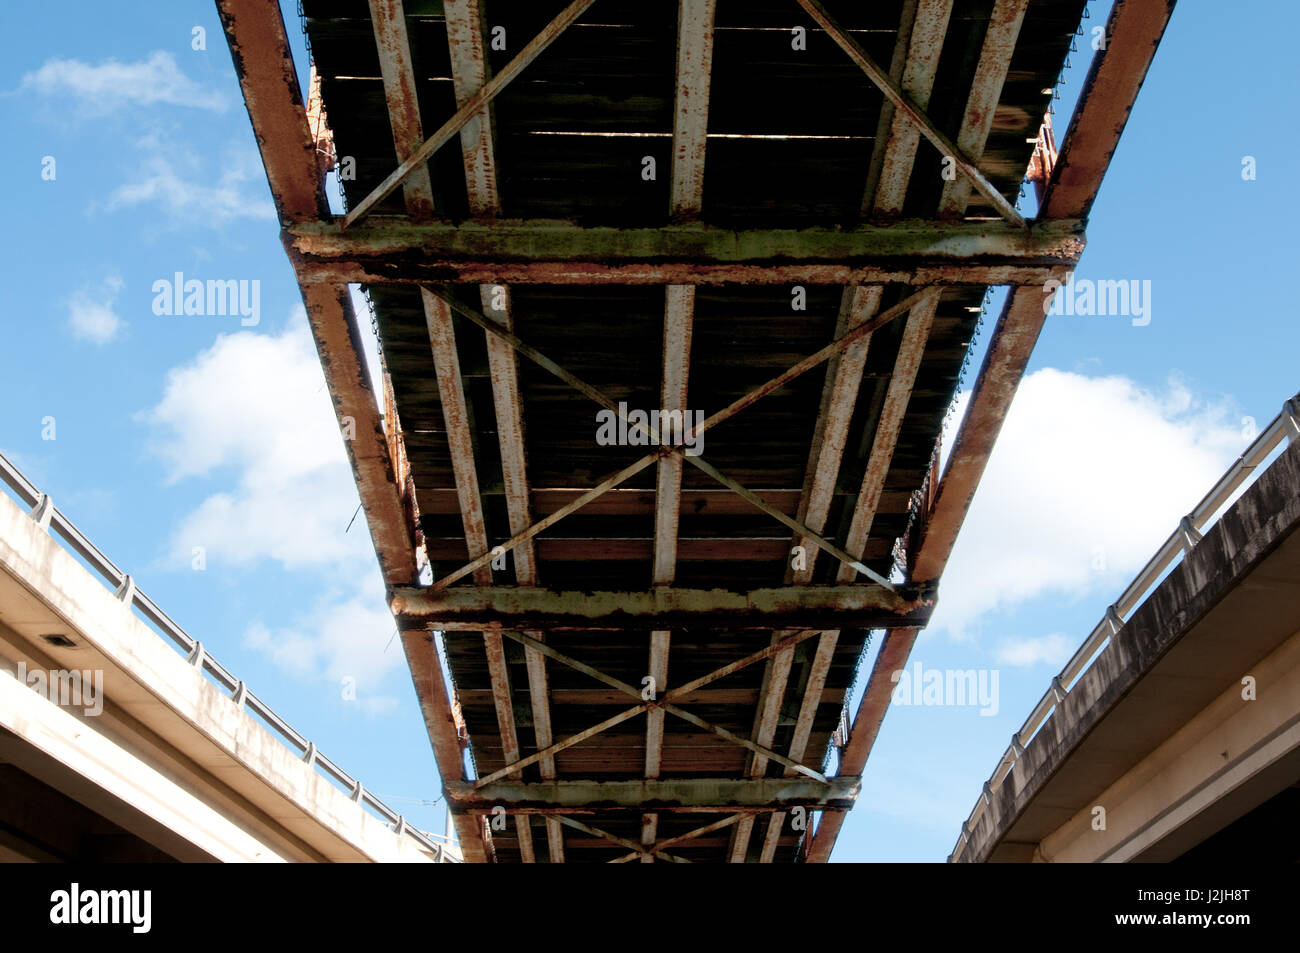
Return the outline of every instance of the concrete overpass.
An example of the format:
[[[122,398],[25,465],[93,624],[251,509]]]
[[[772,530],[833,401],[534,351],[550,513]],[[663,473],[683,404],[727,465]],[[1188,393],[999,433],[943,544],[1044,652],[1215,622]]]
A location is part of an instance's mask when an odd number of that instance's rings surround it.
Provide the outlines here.
[[[1281,861],[1300,861],[1300,562],[1300,401],[1294,398],[1186,519],[1061,672],[1005,753],[963,829],[950,860],[962,862]]]
[[[14,496],[0,492],[0,861],[451,862],[459,859],[458,849],[414,829],[323,755],[169,619],[5,458],[0,455],[0,481]]]

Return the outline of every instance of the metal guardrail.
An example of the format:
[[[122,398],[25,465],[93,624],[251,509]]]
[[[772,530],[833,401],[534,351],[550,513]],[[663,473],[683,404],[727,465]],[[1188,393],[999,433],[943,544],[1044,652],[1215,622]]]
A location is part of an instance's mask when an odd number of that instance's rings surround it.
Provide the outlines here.
[[[1116,601],[1106,610],[1106,614],[1056,677],[1019,730],[1013,734],[1010,744],[990,777],[962,829],[947,862],[952,862],[987,807],[1029,742],[1092,664],[1094,660],[1171,568],[1192,549],[1234,494],[1245,486],[1261,463],[1282,445],[1300,439],[1300,394],[1287,400],[1278,416],[1266,427],[1193,510],[1181,520],[1178,527]]]
[[[318,750],[314,744],[291,726],[229,671],[211,656],[201,642],[193,638],[135,586],[133,578],[121,570],[77,529],[71,521],[53,505],[50,497],[39,490],[4,455],[0,453],[0,478],[24,504],[32,507],[31,517],[43,528],[59,537],[106,581],[121,601],[130,604],[184,653],[188,662],[229,692],[236,705],[254,712],[286,746],[310,766],[317,768],[340,785],[363,810],[369,807],[398,834],[410,836],[440,863],[459,862],[448,846],[426,833],[407,824],[404,817],[390,808]]]

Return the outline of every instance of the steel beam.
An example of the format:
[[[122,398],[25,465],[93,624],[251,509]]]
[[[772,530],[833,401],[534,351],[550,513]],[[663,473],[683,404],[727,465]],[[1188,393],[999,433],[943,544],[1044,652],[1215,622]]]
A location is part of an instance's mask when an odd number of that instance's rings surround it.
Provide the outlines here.
[[[263,162],[275,206],[282,225],[327,218],[330,211],[279,6],[256,0],[218,0],[217,7]],[[408,523],[385,434],[362,351],[361,336],[346,287],[318,284],[307,286],[298,275],[299,283],[329,392],[341,420],[350,416],[355,426],[355,439],[344,441],[385,583],[398,586],[413,580],[417,570],[412,529]],[[402,641],[443,784],[462,780],[464,771],[452,698],[447,695],[437,654],[428,631],[402,631]],[[465,860],[483,862],[489,855],[482,825],[466,815],[454,818]]]
[[[884,403],[881,408],[872,445],[845,546],[848,553],[861,559],[892,459],[915,378],[933,320],[937,298],[918,304],[909,314]],[[833,629],[822,635],[813,659],[791,742],[789,756],[801,761],[812,728],[839,633]],[[778,815],[772,815],[760,860],[770,862],[779,840],[782,818]],[[857,573],[849,564],[841,562],[836,581],[843,584],[852,583]]]
[[[523,531],[531,524],[522,409],[516,354],[502,339],[485,332],[509,525],[512,535]],[[488,81],[481,4],[476,0],[446,0],[444,7],[456,106],[464,106]],[[461,131],[462,157],[471,216],[481,219],[493,219],[500,213],[491,106],[487,104]],[[543,749],[552,743],[548,677],[544,659],[533,650],[524,651],[536,747]],[[508,286],[485,284],[479,288],[484,314],[495,319],[507,330],[513,330],[513,309]],[[518,584],[528,586],[537,584],[536,558],[531,540],[514,549],[514,572]],[[549,856],[552,863],[563,862],[563,831],[558,821],[547,819]],[[546,758],[538,766],[543,779],[555,778],[554,759]],[[532,632],[533,638],[544,639],[543,632]]]
[[[425,628],[401,629],[401,639],[421,710],[431,742],[444,791],[464,780],[464,759],[454,706],[448,693],[433,634]],[[480,821],[462,812],[452,811],[452,818],[464,858],[468,862],[486,862],[488,858],[484,830]]]
[[[216,5],[266,173],[271,194],[281,225],[327,219],[330,213],[316,153],[316,145],[310,131],[288,39],[278,5],[254,0],[217,0]]]
[[[689,369],[694,290],[691,286],[669,286],[666,292],[661,408],[666,411],[686,411],[687,382]],[[669,585],[674,581],[677,553],[677,534],[683,463],[682,455],[672,454],[660,458],[657,467],[653,577],[654,585]],[[659,687],[667,687],[668,631],[652,634],[650,673]],[[647,777],[657,777],[659,750],[662,742],[662,713],[653,713],[647,737]]]
[[[458,108],[463,108],[479,93],[487,82],[488,69],[484,38],[482,7],[479,0],[443,0],[455,101]],[[461,146],[470,212],[474,218],[493,219],[501,210],[496,170],[492,108],[486,101],[460,131]]]
[[[459,132],[476,116],[528,65],[590,7],[594,0],[574,0],[511,60],[501,71],[458,108],[451,118],[421,145],[409,154],[387,178],[349,212],[344,221],[345,227],[350,227],[367,215],[374,206],[394,191],[417,169],[426,167],[429,157]]]
[[[343,440],[384,579],[390,585],[412,581],[417,572],[413,530],[408,520],[389,447],[362,351],[361,334],[347,288],[318,285],[302,287],[302,298],[335,413],[341,422],[351,420],[352,439]]]
[[[935,315],[936,300],[916,306],[908,316],[884,402],[881,408],[867,464],[864,472],[845,545],[847,552],[860,556],[870,537],[871,528],[878,508],[913,388]],[[842,563],[836,579],[842,583],[852,582],[856,575],[851,566]]]
[[[650,849],[624,838],[586,824],[570,816],[560,815],[558,819],[565,825],[592,835],[615,845],[631,851],[638,856]],[[667,860],[680,863],[687,863],[685,859],[660,850],[657,854]]]
[[[473,436],[460,368],[451,311],[442,298],[425,291],[422,296],[454,478],[458,493],[466,544],[471,558],[489,553],[488,542],[474,456]],[[500,631],[484,630],[482,636],[502,744],[503,757],[507,764],[516,763],[520,755],[507,663]],[[517,830],[521,852],[526,863],[533,860],[531,833],[525,820],[517,819]],[[492,571],[485,563],[474,571],[475,582],[481,586],[492,586]]]
[[[838,641],[839,630],[829,630],[820,637],[810,666],[806,683],[787,756],[797,762],[803,762],[817,711],[821,704],[823,692]],[[768,827],[760,857],[762,863],[772,863],[786,816],[781,813],[772,813],[769,818]]]
[[[717,729],[690,716],[670,703],[685,698],[702,687],[764,659],[789,644],[794,644],[812,637],[817,632],[811,630],[797,633],[779,643],[768,646],[665,693],[654,701],[643,701],[601,722],[521,760],[517,765],[494,772],[473,782],[475,787],[482,787],[502,778],[516,770],[581,742],[642,713],[652,707],[661,706],[680,717],[685,717],[716,733]],[[640,690],[559,652],[542,643],[537,643],[518,633],[510,633],[510,637],[526,644],[532,643],[540,652],[625,694],[640,698]],[[801,768],[801,772],[824,783],[826,779],[810,769]],[[733,737],[727,739],[743,746],[750,746],[746,741]],[[786,760],[774,752],[769,753],[778,760]]]
[[[870,339],[868,334],[853,348],[829,362],[798,510],[800,517],[820,531],[823,527],[836,489],[849,425],[855,408]],[[864,215],[880,212],[896,217],[895,203],[900,209],[914,158],[887,132],[896,126],[915,133],[915,128],[886,101],[881,108],[862,205]],[[793,653],[784,653],[769,663],[756,711],[754,738],[762,743],[771,743],[793,665]],[[877,312],[884,290],[883,286],[849,287],[842,292],[836,335],[863,324]],[[903,4],[889,74],[896,80],[903,76],[913,35],[918,26],[927,35],[934,32],[917,18],[932,15],[913,0]],[[729,853],[732,862],[746,861],[755,818],[746,818],[734,829]],[[800,571],[787,570],[787,582],[805,586],[812,578],[817,554],[796,534],[791,544],[804,546],[806,563]],[[777,845],[784,816],[775,814],[771,815],[759,862],[770,862]],[[821,634],[815,659],[830,658],[839,639],[837,629]],[[819,700],[824,682],[811,677],[805,684],[800,713],[817,705],[809,696],[810,692]],[[790,751],[805,749],[812,716],[806,723],[796,723]],[[752,758],[746,773],[759,777],[766,769],[766,762]],[[856,570],[842,563],[841,570],[856,575]],[[860,548],[854,557],[861,562],[863,554]],[[928,96],[928,86],[920,92]]]
[[[669,286],[666,290],[660,408],[666,411],[679,410],[685,412],[695,289],[691,286]],[[675,577],[683,459],[681,455],[671,454],[660,458],[657,465],[653,581],[655,585],[671,585]],[[649,780],[659,776],[664,731],[664,712],[658,708],[647,713],[645,775]],[[650,634],[649,674],[658,689],[666,689],[671,631],[659,628]],[[642,844],[653,844],[657,836],[657,816],[648,812],[643,818]],[[684,2],[682,7],[684,20],[688,3]]]
[[[919,632],[918,628],[899,628],[886,633],[855,715],[847,744],[841,752],[837,777],[857,777],[861,775],[888,708],[896,682],[892,677],[893,673],[904,668],[913,645]],[[824,862],[829,859],[830,851],[844,819],[844,812],[830,811],[823,814],[813,836],[807,860],[811,862]]]
[[[673,137],[673,167],[670,188],[670,216],[676,221],[690,221],[698,217],[702,206],[703,183],[716,0],[680,0],[678,18],[676,84]]]
[[[823,532],[837,483],[850,425],[856,404],[871,335],[867,333],[829,364],[820,413],[814,435],[798,517],[817,533]],[[836,338],[861,327],[878,313],[883,288],[877,287],[847,289],[842,300]],[[806,585],[811,581],[816,563],[816,550],[810,553],[803,567],[790,573],[794,585]],[[796,536],[792,542],[810,550],[807,539]],[[924,301],[938,297],[935,291]]]
[[[700,838],[710,833],[734,824],[742,815],[732,814],[709,824],[673,837],[651,842],[641,854],[628,854],[611,860],[610,863],[620,863],[639,858],[644,862],[652,862],[660,856],[664,856],[664,848]],[[648,843],[643,840],[643,844]]]
[[[685,692],[680,688],[653,700],[645,701],[640,707],[645,709],[658,708],[729,741],[822,782],[827,781],[821,774],[770,749],[766,748],[680,708],[670,701]],[[547,656],[565,665],[590,676],[634,698],[643,698],[642,689],[610,676],[551,647],[515,632],[511,632],[509,637],[526,645],[530,644]],[[770,652],[779,650],[780,646],[774,644],[767,649],[752,654],[738,664],[743,665],[750,664]],[[793,642],[801,640],[812,633],[797,633],[786,641]],[[701,683],[698,678],[692,685]],[[712,677],[722,677],[718,672]]]
[[[943,571],[991,453],[1042,327],[1052,294],[1039,286],[1012,290],[990,335],[985,357],[969,398],[966,414],[955,438],[943,476],[938,485],[932,509],[921,526],[912,572],[916,579],[936,580]]]
[[[844,334],[823,348],[711,416],[691,431],[698,436],[809,370],[852,346],[854,342],[899,316],[917,303],[936,294],[936,289],[923,289]],[[446,305],[493,334],[509,342],[515,349],[599,404],[625,420],[622,409],[609,398],[492,321],[448,297],[439,295]],[[820,535],[719,471],[697,456],[687,456],[687,460],[749,502],[840,560],[850,562],[856,571],[875,579],[887,589],[890,585]],[[644,456],[635,463],[602,481],[599,485],[500,545],[500,551],[509,551],[647,467],[665,453],[682,454],[681,446],[665,446]],[[484,553],[452,573],[435,580],[432,590],[440,590],[486,565],[490,556]]]
[[[943,134],[918,105],[901,89],[896,81],[870,58],[860,44],[833,19],[818,0],[796,0],[809,14],[867,75],[870,80],[881,90],[899,115],[907,117],[930,142],[946,157],[951,157],[957,167],[988,200],[1006,221],[1016,227],[1026,227],[1026,221],[984,176],[973,161]]]
[[[410,45],[408,40],[403,0],[368,0],[396,156],[399,163],[406,161],[424,140]],[[404,184],[404,200],[408,215],[415,221],[425,221],[432,217],[434,210],[432,185],[427,164],[422,164],[411,171]]]
[[[592,814],[645,809],[661,812],[686,813],[787,810],[798,805],[813,810],[850,808],[861,790],[858,778],[842,777],[824,783],[801,776],[772,779],[699,778],[664,780],[642,779],[613,781],[575,780],[532,782],[498,781],[478,788],[467,782],[456,784],[446,791],[448,803],[456,810],[477,814],[490,814],[495,806],[504,807],[508,814]]]
[[[344,442],[385,581],[395,585],[412,579],[416,572],[414,543],[364,357],[360,332],[346,287],[324,285],[302,287],[302,296],[334,409],[340,421],[350,420],[354,438]],[[309,221],[328,216],[328,205],[282,19],[277,8],[250,0],[224,0],[217,4],[281,224]]]
[[[1175,0],[1115,0],[1106,28],[1107,45],[1094,58],[1057,158],[1040,210],[1039,218],[1087,218],[1101,182],[1111,162],[1137,96],[1174,9]]]
[[[426,624],[441,630],[517,629],[574,630],[605,628],[651,629],[710,624],[736,629],[886,627],[921,624],[928,618],[934,594],[932,589],[908,587],[895,591],[873,584],[868,585],[784,587],[739,591],[661,586],[642,591],[585,591],[495,586],[457,586],[441,590],[401,587],[392,590],[390,605],[400,622]]]
[[[983,155],[989,134],[993,126],[996,111],[1029,0],[995,0],[967,101],[965,115],[955,146],[973,161],[978,162]],[[955,218],[963,214],[969,201],[972,182],[968,177],[959,177],[945,183],[939,206],[939,215],[944,218]]]
[[[912,310],[901,342],[885,400],[878,419],[873,443],[846,544],[847,552],[860,556],[867,540],[886,476],[891,465],[899,432],[938,303],[937,296]],[[976,162],[982,156],[1028,0],[996,0],[990,19],[956,145],[962,154]],[[929,99],[939,50],[924,46],[937,40],[940,48],[952,8],[950,3],[929,3],[917,11],[920,46],[900,35],[900,44],[907,43],[917,52],[917,63],[910,69],[899,60],[897,47],[890,78],[902,82],[901,90],[923,111]],[[915,153],[917,125],[902,111],[894,111],[890,122],[907,128],[913,135],[889,136],[880,177],[884,186],[874,197],[874,213],[887,220],[901,209]],[[802,759],[839,632],[829,631],[822,636],[812,664],[791,743],[791,757]],[[951,218],[964,212],[971,190],[971,178],[959,177],[945,184],[939,203],[940,217]],[[782,817],[772,815],[760,858],[764,862],[771,861],[779,840]],[[842,583],[852,582],[856,574],[851,564],[841,563],[836,580]]]
[[[678,845],[687,841],[699,839],[705,835],[734,824],[739,817],[736,815],[731,815],[685,833],[656,841],[651,850],[660,856],[664,848]]]
[[[1117,0],[1106,27],[1107,46],[1096,55],[1060,151],[1040,209],[1040,218],[1086,216],[1111,160],[1139,90],[1174,7],[1172,0]],[[1046,317],[1051,295],[1040,286],[1017,288],[1009,296],[993,332],[962,423],[957,434],[929,516],[922,527],[913,570],[915,579],[936,580],[945,566]]]
[[[1116,0],[1106,27],[1107,46],[1095,56],[1039,209],[1040,217],[1087,217],[1175,5],[1174,0]],[[943,571],[1042,326],[1050,299],[1040,286],[1013,290],[994,330],[963,421],[918,541],[911,575],[917,580],[936,579]],[[877,733],[892,689],[888,674],[905,667],[916,635],[903,628],[889,632],[867,686],[880,685],[871,702],[865,693],[843,760],[842,774],[860,771]],[[814,862],[828,860],[845,815],[826,811],[812,840],[808,860]]]
[[[861,371],[860,365],[849,378],[829,379],[823,397],[814,457],[819,465],[804,478],[808,511],[819,513],[822,525],[837,481],[849,419],[855,406]],[[890,78],[903,81],[903,90],[923,106],[928,102],[938,55],[919,44],[942,41],[951,10],[951,0],[941,3],[921,2],[912,11],[914,22],[901,25],[891,69]],[[886,218],[902,207],[914,159],[915,141],[892,133],[884,142],[878,187],[864,196],[864,210]],[[873,293],[865,299],[860,289],[846,288],[841,305],[841,326],[856,327],[877,310],[883,288],[871,289]],[[932,318],[940,297],[935,294],[921,300],[909,311],[908,326],[913,327],[927,315]],[[916,129],[902,114],[890,109],[890,129]],[[813,562],[810,558],[806,571],[793,580],[802,585],[811,579]],[[919,362],[920,354],[906,333],[899,351],[911,344],[913,358]],[[840,569],[841,581],[853,579],[853,568],[843,563]],[[824,456],[829,478],[821,473]],[[920,62],[914,66],[909,61],[914,53]],[[852,350],[840,358],[841,363],[848,361]],[[862,546],[858,546],[855,558],[860,558]]]
[[[655,463],[659,456],[658,452],[648,454],[629,466],[607,477],[594,487],[586,491],[559,509],[534,523],[524,531],[499,544],[497,548],[500,553],[510,552],[516,547],[529,540],[598,497]],[[485,553],[456,570],[435,580],[432,590],[437,591],[450,587],[452,583],[473,573],[491,561],[492,553]]]
[[[952,10],[953,0],[919,0],[900,82],[902,90],[923,110],[927,109]],[[863,211],[871,210],[877,218],[896,219],[901,213],[920,137],[918,125],[891,107],[884,159],[879,177],[873,188],[870,179]]]
[[[893,282],[915,285],[1006,284],[1042,283],[1051,276],[1062,279],[1076,263],[1085,244],[1079,221],[1055,219],[1020,229],[998,222],[960,222],[900,221],[890,225],[864,224],[853,228],[765,229],[737,230],[701,225],[627,228],[513,221],[415,224],[387,219],[343,231],[337,221],[290,224],[283,234],[287,251],[307,281],[329,283],[431,282],[583,284],[879,284]]]

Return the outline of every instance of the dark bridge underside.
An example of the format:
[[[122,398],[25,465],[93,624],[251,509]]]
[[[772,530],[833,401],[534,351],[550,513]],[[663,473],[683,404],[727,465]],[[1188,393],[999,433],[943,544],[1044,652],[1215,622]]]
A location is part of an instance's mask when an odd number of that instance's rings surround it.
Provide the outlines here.
[[[348,446],[443,774],[469,858],[550,859],[825,860],[884,711],[876,673],[856,719],[846,709],[872,629],[885,630],[880,666],[906,657],[1042,320],[1042,280],[1070,269],[1082,247],[1081,224],[1155,46],[1117,56],[1124,79],[1102,91],[1075,168],[1047,186],[1039,223],[1027,228],[1012,209],[1036,150],[1044,186],[1056,151],[1040,134],[1046,107],[1083,13],[1084,0],[903,0],[870,4],[800,0],[595,1],[561,32],[547,25],[571,5],[551,0],[354,0],[301,0],[321,101],[310,103],[312,140],[356,176],[345,181],[347,221],[313,212],[294,138],[271,132],[273,63],[257,73],[251,0],[218,0],[339,414],[353,416],[363,437]],[[345,332],[350,309],[332,288],[346,280],[367,281],[386,369],[387,434],[377,456]],[[596,441],[601,406],[724,414],[702,434],[701,457]],[[1019,284],[1000,321],[944,486],[934,472],[941,428],[977,330],[988,280]],[[461,109],[469,120],[397,187],[376,193],[399,163]],[[535,40],[554,40],[487,106],[470,98]],[[919,107],[923,134],[867,74],[866,55]],[[749,402],[745,396],[858,328],[857,336]],[[427,629],[440,623],[454,699],[445,698]],[[1129,16],[1164,23],[1168,4],[1133,4]],[[412,585],[421,546],[432,568],[432,588]],[[467,738],[474,774],[463,777],[453,730]],[[794,817],[826,810],[819,838]],[[848,274],[877,276],[879,285],[823,283]],[[708,592],[751,593],[731,619],[726,598]],[[884,225],[845,242],[827,231]],[[806,266],[803,248],[829,271],[772,271]],[[958,172],[931,140],[953,144]],[[836,782],[824,770],[844,742]],[[734,232],[696,240],[691,228]]]

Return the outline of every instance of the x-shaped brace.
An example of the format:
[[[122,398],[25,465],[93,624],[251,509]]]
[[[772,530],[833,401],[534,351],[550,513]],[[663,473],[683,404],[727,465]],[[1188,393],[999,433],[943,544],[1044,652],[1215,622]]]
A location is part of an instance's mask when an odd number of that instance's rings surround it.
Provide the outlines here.
[[[500,71],[470,98],[435,132],[378,186],[346,215],[342,224],[344,229],[352,226],[401,185],[409,175],[448,142],[591,6],[594,0],[574,0]],[[927,115],[830,15],[818,0],[795,0],[866,74],[898,112],[905,117],[944,155],[951,156],[959,169],[1009,223],[1027,228],[1027,222],[979,170],[977,166],[950,141]]]
[[[496,771],[475,780],[473,787],[477,789],[516,772],[526,766],[581,742],[638,715],[657,707],[737,745],[764,756],[792,770],[824,783],[828,783],[826,777],[818,772],[754,742],[704,720],[673,703],[695,690],[819,634],[819,630],[808,630],[795,633],[745,657],[659,695],[654,700],[645,700],[595,725]],[[546,656],[638,699],[642,699],[642,690],[606,674],[518,631],[501,634]]]
[[[430,589],[435,592],[444,589],[501,554],[530,539],[652,464],[665,454],[675,453],[735,492],[757,508],[778,520],[800,536],[890,591],[895,588],[890,582],[801,522],[766,502],[755,493],[719,471],[700,457],[685,454],[683,445],[664,445],[602,481],[598,485],[517,535],[467,563],[459,569],[434,581]],[[856,341],[882,327],[922,302],[940,295],[940,289],[931,287],[920,290],[842,335],[831,343],[709,417],[683,437],[685,443],[726,420],[808,371],[845,350]],[[656,437],[642,424],[629,421],[616,402],[487,317],[455,300],[450,294],[430,288],[425,289],[446,302],[451,309],[485,330],[507,342],[518,352],[624,420],[628,426],[652,438]]]

